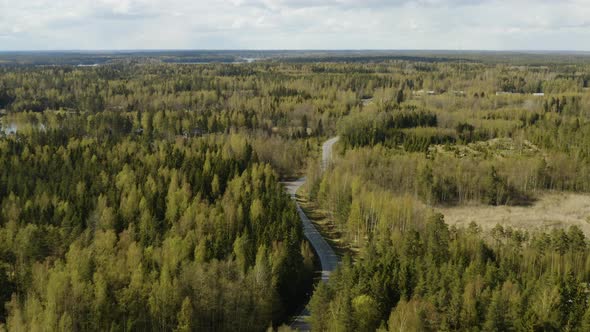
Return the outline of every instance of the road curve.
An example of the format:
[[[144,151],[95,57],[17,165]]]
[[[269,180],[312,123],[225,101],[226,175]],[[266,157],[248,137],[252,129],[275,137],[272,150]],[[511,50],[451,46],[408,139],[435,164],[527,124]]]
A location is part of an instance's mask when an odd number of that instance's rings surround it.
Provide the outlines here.
[[[296,203],[297,211],[302,221],[304,235],[310,242],[320,260],[322,281],[325,282],[329,277],[331,273],[339,264],[339,259],[331,247],[321,235],[309,219],[305,214],[296,200],[296,191],[306,182],[304,177],[294,181],[284,183],[287,191]],[[323,143],[321,165],[322,172],[325,171],[330,164],[332,159],[332,155],[333,145],[338,141],[339,137],[334,137]],[[307,319],[309,316],[309,312],[306,307],[301,314],[291,323],[291,328],[301,331],[309,331],[310,327]]]
[[[330,139],[323,143],[322,148],[322,158],[321,169],[323,173],[330,165],[332,161],[332,154],[333,146],[339,139],[339,137],[335,137]]]

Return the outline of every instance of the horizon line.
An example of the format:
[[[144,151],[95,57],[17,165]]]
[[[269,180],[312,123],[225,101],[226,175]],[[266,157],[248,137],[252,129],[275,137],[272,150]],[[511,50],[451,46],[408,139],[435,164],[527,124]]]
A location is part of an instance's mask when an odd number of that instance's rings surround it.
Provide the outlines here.
[[[586,53],[590,54],[590,50],[560,49],[441,49],[382,49],[362,48],[356,49],[352,48],[332,49],[283,49],[279,48],[275,49],[270,48],[266,49],[248,48],[229,48],[225,49],[207,48],[161,48],[163,49],[153,48],[123,49],[102,49],[28,49],[0,50],[0,53],[17,53],[22,52],[33,53],[50,52],[48,53],[61,52],[81,52],[85,53],[98,52],[185,52],[189,51],[212,52],[476,52],[521,53]]]

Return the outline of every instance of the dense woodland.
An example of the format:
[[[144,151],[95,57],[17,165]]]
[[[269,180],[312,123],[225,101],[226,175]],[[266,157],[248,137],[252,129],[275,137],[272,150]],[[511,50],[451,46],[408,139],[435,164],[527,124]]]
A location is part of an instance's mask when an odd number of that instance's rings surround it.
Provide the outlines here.
[[[306,174],[305,196],[324,211],[344,242],[354,249],[327,283],[317,283],[310,305],[313,330],[348,331],[508,331],[585,331],[590,329],[588,286],[590,279],[590,254],[585,233],[575,227],[538,232],[499,226],[489,233],[475,223],[466,228],[451,227],[432,208],[470,204],[528,206],[546,191],[590,192],[590,66],[585,63],[536,59],[536,65],[527,66],[518,57],[514,64],[469,56],[469,62],[456,58],[390,58],[275,60],[238,64],[164,64],[151,61],[127,61],[93,67],[53,66],[0,66],[0,302],[0,330],[118,331],[173,330],[260,331],[283,324],[304,302],[314,271],[314,252],[304,238],[295,207],[283,190],[279,180]],[[333,135],[341,136],[332,168],[322,174],[318,168],[319,142]]]
[[[330,170],[322,175],[314,164],[308,167],[307,197],[327,212],[332,225],[344,241],[354,248],[328,283],[318,285],[311,301],[312,327],[316,330],[347,331],[559,331],[585,331],[590,329],[590,309],[587,296],[590,266],[586,235],[577,227],[542,232],[499,226],[486,233],[474,222],[467,229],[446,225],[443,215],[434,212],[434,207],[474,204],[528,206],[546,192],[562,191],[584,193],[590,192],[590,95],[587,88],[587,67],[559,66],[534,68],[445,65],[420,65],[428,74],[419,77],[439,76],[439,81],[420,80],[411,75],[396,87],[379,89],[337,123],[341,138],[339,153]],[[447,70],[453,73],[453,79],[446,79]]]
[[[312,270],[310,249],[303,243],[298,218],[269,165],[255,162],[251,146],[237,137],[143,142],[127,139],[100,142],[95,138],[70,138],[66,144],[52,143],[50,137],[37,137],[5,142],[2,146],[2,215],[1,248],[4,272],[12,278],[3,286],[4,300],[10,299],[8,325],[11,330],[33,330],[44,328],[55,330],[141,330],[200,329],[233,330],[238,326],[253,330],[267,327],[271,321],[279,321],[303,285],[306,275]],[[35,139],[48,139],[47,145]]]
[[[397,331],[586,331],[590,328],[590,308],[587,303],[587,289],[590,265],[585,235],[577,228],[532,235],[500,227],[495,229],[493,242],[483,241],[480,229],[474,224],[467,229],[448,228],[441,215],[405,217],[412,225],[406,228],[395,224],[375,232],[376,239],[370,241],[354,264],[347,258],[328,283],[318,285],[311,302],[313,328],[317,330],[360,331],[382,330]]]

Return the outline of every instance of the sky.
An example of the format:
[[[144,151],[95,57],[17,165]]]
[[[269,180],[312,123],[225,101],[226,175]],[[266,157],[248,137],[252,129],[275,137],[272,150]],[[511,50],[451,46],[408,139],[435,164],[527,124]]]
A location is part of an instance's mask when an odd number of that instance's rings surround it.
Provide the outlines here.
[[[590,0],[323,0],[46,0],[0,0],[0,51],[19,50],[202,49],[392,49],[499,50],[575,50],[590,51]]]

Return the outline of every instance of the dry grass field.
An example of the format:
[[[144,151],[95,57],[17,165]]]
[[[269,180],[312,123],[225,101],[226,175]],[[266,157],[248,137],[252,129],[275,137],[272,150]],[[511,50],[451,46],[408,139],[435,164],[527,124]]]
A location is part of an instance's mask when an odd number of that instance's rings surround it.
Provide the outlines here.
[[[444,208],[435,209],[444,214],[446,222],[452,225],[466,226],[473,221],[480,225],[486,231],[498,224],[531,231],[538,230],[546,230],[557,227],[567,228],[572,225],[578,225],[588,237],[590,234],[590,195],[566,193],[546,193],[539,196],[538,201],[529,207],[492,206],[478,205]]]

